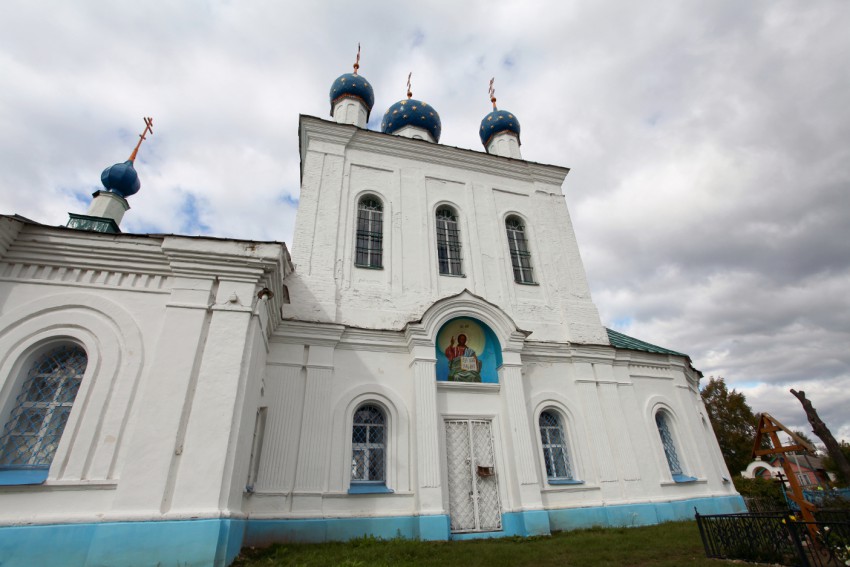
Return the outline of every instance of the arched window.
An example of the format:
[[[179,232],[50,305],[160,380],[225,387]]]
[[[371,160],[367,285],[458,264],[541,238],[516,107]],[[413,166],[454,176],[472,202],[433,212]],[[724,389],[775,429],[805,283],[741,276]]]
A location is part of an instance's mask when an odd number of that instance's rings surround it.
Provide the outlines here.
[[[356,252],[355,265],[360,267],[375,268],[382,268],[383,212],[382,203],[374,197],[366,196],[359,201],[356,240]]]
[[[515,281],[524,284],[534,284],[533,271],[531,261],[531,255],[528,248],[524,225],[521,220],[515,216],[511,216],[506,219],[505,223]]]
[[[655,420],[669,469],[674,481],[679,482],[686,482],[696,480],[696,479],[685,474],[681,463],[678,450],[671,429],[667,412],[663,410],[659,410],[655,415]]]
[[[539,417],[539,426],[547,477],[550,482],[567,481],[574,481],[574,475],[571,463],[566,439],[559,414],[551,410],[544,410]]]
[[[439,274],[463,276],[459,225],[457,217],[454,211],[448,207],[440,207],[436,213],[437,246],[439,269]]]
[[[383,410],[374,404],[363,404],[354,412],[352,433],[351,485],[369,483],[382,484],[386,483],[386,420]]]
[[[0,437],[0,471],[18,471],[22,484],[28,481],[41,482],[46,479],[48,470],[52,461],[69,416],[87,365],[87,354],[77,345],[65,345],[54,349],[38,357],[29,369]]]

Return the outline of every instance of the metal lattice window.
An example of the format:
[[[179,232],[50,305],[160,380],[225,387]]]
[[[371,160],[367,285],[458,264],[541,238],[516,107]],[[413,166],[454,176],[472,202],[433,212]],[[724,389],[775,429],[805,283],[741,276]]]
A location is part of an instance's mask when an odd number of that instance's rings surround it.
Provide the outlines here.
[[[670,471],[672,475],[682,475],[683,473],[674,441],[667,422],[667,417],[663,411],[658,411],[655,416],[656,423]]]
[[[358,483],[367,482],[382,483],[386,481],[385,469],[386,441],[386,423],[383,410],[374,405],[366,404],[358,408],[354,414],[352,432],[352,459],[351,480]]]
[[[29,372],[16,399],[14,407],[0,437],[0,469],[46,469],[50,466],[69,416],[87,365],[87,354],[78,346],[64,346],[52,350],[36,360]]]
[[[356,252],[355,265],[362,267],[375,268],[382,268],[383,210],[381,202],[373,198],[366,197],[360,200],[358,207],[358,213],[356,239]]]
[[[531,261],[531,254],[528,248],[524,226],[518,217],[508,217],[505,223],[515,281],[518,283],[529,284],[534,283]]]
[[[456,214],[446,206],[437,210],[436,215],[437,246],[439,269],[439,274],[462,276],[462,263],[459,225]]]
[[[550,411],[543,411],[539,418],[539,426],[545,461],[547,477],[551,480],[573,480],[573,472],[570,463],[568,449],[560,418],[557,413]]]

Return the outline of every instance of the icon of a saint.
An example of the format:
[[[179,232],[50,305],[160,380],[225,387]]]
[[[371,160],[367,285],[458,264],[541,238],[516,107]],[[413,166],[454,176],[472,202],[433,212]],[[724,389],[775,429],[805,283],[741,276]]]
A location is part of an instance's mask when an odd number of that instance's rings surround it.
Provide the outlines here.
[[[455,345],[455,336],[451,336],[450,345],[445,349],[445,354],[449,362],[449,372],[448,381],[471,382],[481,382],[480,372],[482,363],[478,358],[475,350],[467,346],[467,337],[464,333],[457,336],[457,345]]]

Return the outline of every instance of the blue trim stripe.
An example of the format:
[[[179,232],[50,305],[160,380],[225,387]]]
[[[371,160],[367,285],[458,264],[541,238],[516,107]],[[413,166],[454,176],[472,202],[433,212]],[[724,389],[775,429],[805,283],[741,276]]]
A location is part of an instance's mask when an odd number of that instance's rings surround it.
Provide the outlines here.
[[[183,567],[225,567],[233,561],[243,546],[263,546],[278,542],[298,541],[305,542],[344,541],[369,535],[383,539],[402,538],[429,540],[458,540],[500,537],[545,535],[555,531],[601,526],[605,527],[649,525],[668,521],[693,519],[695,507],[702,514],[736,513],[746,511],[743,498],[735,496],[691,499],[679,501],[603,507],[511,512],[502,514],[502,531],[467,534],[451,534],[449,516],[441,515],[365,518],[282,519],[276,520],[237,520],[231,519],[137,522],[0,527],[0,562],[3,567],[69,567],[89,565],[108,565],[112,567],[154,567],[160,565],[179,565]]]

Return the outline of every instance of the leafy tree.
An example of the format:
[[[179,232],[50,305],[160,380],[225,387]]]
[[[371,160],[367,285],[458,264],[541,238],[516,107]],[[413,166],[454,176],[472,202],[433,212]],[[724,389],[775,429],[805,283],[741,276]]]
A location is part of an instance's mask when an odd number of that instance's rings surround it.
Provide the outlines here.
[[[701,396],[707,410],[724,459],[732,476],[740,474],[752,460],[751,453],[756,432],[756,425],[757,419],[743,394],[733,389],[729,391],[722,377],[710,377],[708,382],[701,391]]]

